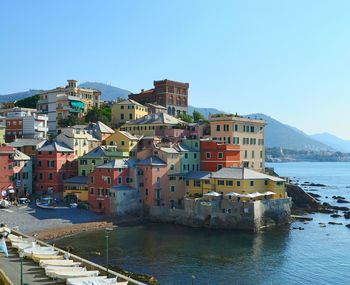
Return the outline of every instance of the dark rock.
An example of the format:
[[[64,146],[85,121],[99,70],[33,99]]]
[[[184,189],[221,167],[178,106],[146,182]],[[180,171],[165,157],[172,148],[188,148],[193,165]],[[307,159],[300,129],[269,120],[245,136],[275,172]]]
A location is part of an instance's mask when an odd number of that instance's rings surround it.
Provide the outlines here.
[[[317,202],[313,197],[308,194],[300,187],[295,185],[287,184],[286,189],[288,196],[292,198],[293,204],[293,210],[297,209],[301,209],[307,211],[318,211],[321,207],[320,203]]]
[[[345,197],[339,196],[332,196],[333,199],[345,199]]]
[[[350,212],[345,212],[344,215],[345,220],[346,219],[350,219]]]
[[[321,196],[321,195],[310,192],[305,192],[307,193],[311,196],[315,198],[320,198]]]
[[[331,207],[331,205],[329,203],[325,202],[322,204],[324,207]]]
[[[304,230],[304,228],[303,227],[299,227],[299,230]]]
[[[348,200],[343,199],[339,199],[338,198],[337,203],[350,203]]]
[[[307,186],[316,187],[326,187],[326,185],[318,183],[311,183]]]
[[[335,222],[328,222],[328,224],[335,225],[343,225],[343,223]]]
[[[349,211],[350,209],[348,207],[342,206],[330,206],[328,207],[335,210],[344,211]]]
[[[337,218],[342,216],[338,214],[333,214],[329,216],[333,217],[331,218]]]
[[[325,208],[319,210],[320,213],[328,214],[332,214],[335,213],[335,210],[329,209],[323,209]]]
[[[350,228],[350,224],[347,224],[346,227]]]

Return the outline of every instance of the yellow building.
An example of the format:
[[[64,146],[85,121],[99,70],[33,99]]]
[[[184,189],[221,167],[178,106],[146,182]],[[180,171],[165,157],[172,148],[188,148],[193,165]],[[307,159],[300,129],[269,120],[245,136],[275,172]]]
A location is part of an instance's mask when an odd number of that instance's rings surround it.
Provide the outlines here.
[[[266,122],[261,119],[248,118],[236,115],[222,114],[217,114],[213,115],[209,115],[210,130],[211,136],[214,141],[228,145],[240,145],[240,151],[241,167],[246,167],[261,171],[265,170],[265,130]]]
[[[77,176],[64,180],[64,189],[63,196],[71,201],[75,201],[73,200],[87,202],[88,200],[88,192],[87,177],[85,176]]]
[[[1,125],[0,126],[0,144],[6,143],[5,142],[5,137],[6,127]]]
[[[246,168],[224,168],[216,172],[191,172],[186,177],[186,193],[191,194],[204,195],[211,191],[214,191],[223,195],[224,198],[240,197],[242,200],[277,199],[286,198],[287,196],[285,188],[285,180],[281,178],[268,175]]]
[[[106,139],[106,146],[109,148],[113,148],[119,151],[129,153],[129,156],[132,157],[136,156],[137,149],[137,145],[139,140],[139,138],[134,136],[129,133],[124,131],[116,130],[116,132]]]
[[[148,114],[148,108],[139,103],[135,101],[130,99],[126,99],[126,100],[119,102],[114,103],[112,107],[112,122],[115,126],[119,126],[122,124],[126,123],[127,121],[136,120]]]

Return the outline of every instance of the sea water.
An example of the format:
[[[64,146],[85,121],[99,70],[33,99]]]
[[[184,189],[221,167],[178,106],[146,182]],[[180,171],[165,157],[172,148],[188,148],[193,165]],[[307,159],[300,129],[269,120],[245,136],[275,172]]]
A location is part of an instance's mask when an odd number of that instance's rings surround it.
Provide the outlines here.
[[[110,235],[110,263],[130,271],[149,274],[155,276],[160,284],[193,284],[218,284],[350,284],[350,229],[344,226],[350,222],[343,218],[331,218],[329,214],[309,214],[314,219],[306,224],[297,221],[288,226],[257,233],[188,228],[183,226],[159,224],[148,224],[135,226],[119,227]],[[331,197],[335,195],[341,195],[350,200],[350,167],[350,163],[291,163],[269,164],[278,174],[303,182],[324,183],[327,187],[309,187],[308,191],[321,195],[321,200],[335,205],[346,206],[348,204],[338,204]],[[98,263],[105,264],[105,239],[104,232],[98,231],[91,233],[84,233],[74,237],[66,238],[57,243],[61,246],[68,245],[73,247],[75,252]],[[328,225],[329,221],[343,222],[343,225]],[[319,222],[326,223],[327,227],[320,227]],[[102,256],[97,256],[96,252],[100,252]],[[301,227],[305,230],[293,229]]]

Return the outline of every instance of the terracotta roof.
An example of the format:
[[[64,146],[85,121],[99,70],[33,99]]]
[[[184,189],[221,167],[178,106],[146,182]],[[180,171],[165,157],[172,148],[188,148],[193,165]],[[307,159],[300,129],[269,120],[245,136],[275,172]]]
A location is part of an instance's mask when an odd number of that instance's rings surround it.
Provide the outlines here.
[[[153,124],[157,124],[174,125],[179,125],[179,124],[183,125],[187,125],[187,123],[179,119],[165,113],[159,113],[155,114],[152,114],[146,115],[141,118],[134,120],[128,121],[128,122],[124,124],[124,126],[131,125]]]
[[[266,180],[266,179],[278,182],[282,182],[286,180],[283,179],[278,177],[267,175],[263,173],[258,172],[251,169],[245,168],[235,167],[231,167],[233,168],[222,168],[221,170],[212,173],[211,177],[221,179],[219,178],[228,179],[249,180],[257,180],[259,179]]]

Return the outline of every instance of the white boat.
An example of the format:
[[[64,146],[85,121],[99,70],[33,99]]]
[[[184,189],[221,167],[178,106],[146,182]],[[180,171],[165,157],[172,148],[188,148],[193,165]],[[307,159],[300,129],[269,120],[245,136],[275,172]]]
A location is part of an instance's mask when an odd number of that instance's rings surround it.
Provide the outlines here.
[[[23,249],[24,258],[25,257],[32,257],[33,254],[38,255],[58,255],[58,251],[56,251],[51,247],[42,247],[34,246],[36,247],[31,247]]]
[[[27,248],[33,247],[32,242],[29,242],[23,241],[21,242],[13,242],[11,245],[12,247],[17,249],[19,250],[23,250]]]
[[[82,277],[95,277],[99,275],[99,271],[96,270],[92,271],[83,271],[65,270],[58,270],[56,271],[50,271],[50,274],[53,279],[58,279],[65,280],[69,278]]]
[[[0,202],[0,206],[4,208],[8,208],[10,204],[7,200],[1,200]]]
[[[61,274],[73,272],[85,272],[87,271],[86,268],[80,267],[61,267],[53,266],[49,266],[45,268],[45,272],[46,276],[53,278],[57,278],[56,276],[57,274]]]
[[[32,254],[32,259],[33,261],[38,263],[43,260],[60,260],[58,259],[63,260],[64,258],[64,256],[62,255],[56,255],[58,254],[52,255],[46,255],[36,254]]]
[[[101,280],[107,279],[107,276],[99,276],[97,277],[88,277],[72,278],[68,278],[66,282],[67,285],[78,285],[91,284],[91,282],[93,282]]]
[[[105,278],[101,279],[89,278],[76,278],[72,279],[68,279],[67,281],[67,285],[127,285],[128,283],[128,281],[122,281],[118,282],[117,279],[118,278]]]
[[[41,260],[39,264],[40,266],[40,267],[44,268],[50,266],[71,267],[75,267],[80,265],[82,263],[78,262],[74,262],[73,260],[60,260],[56,259],[58,260]]]

